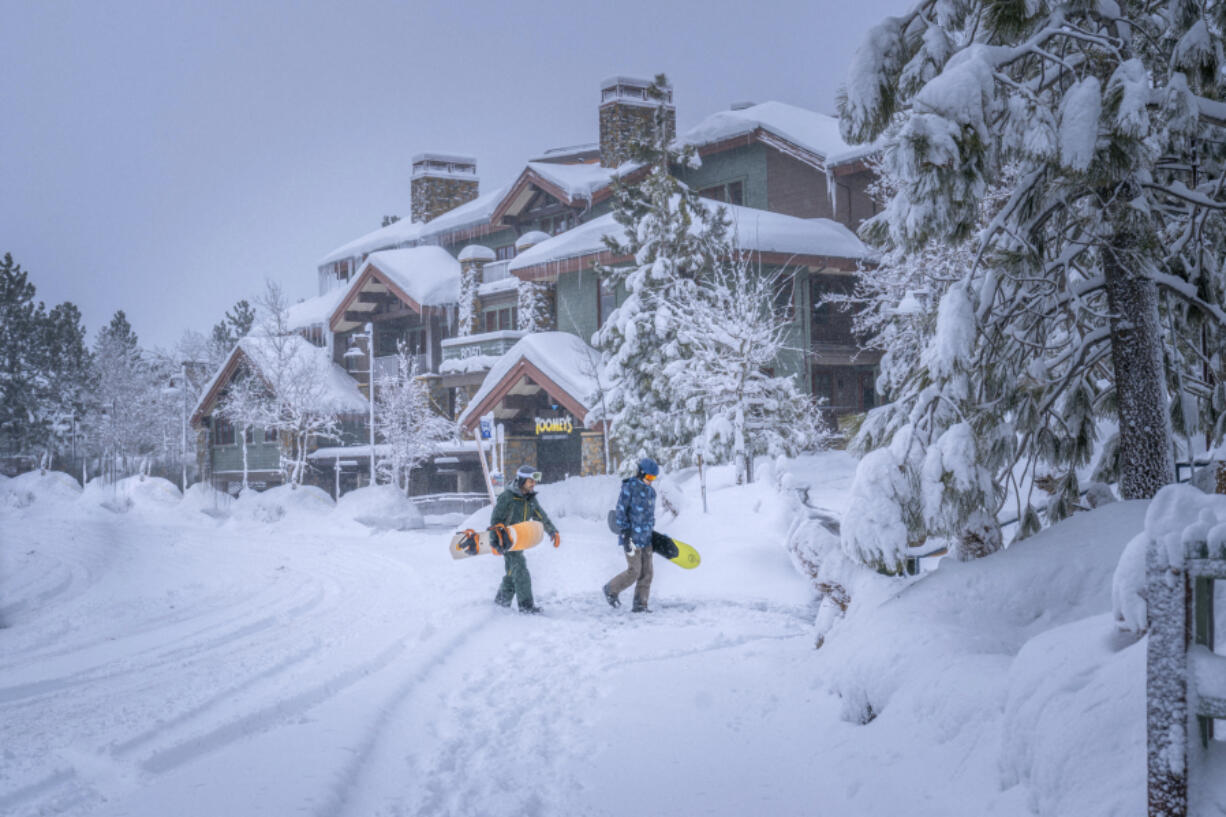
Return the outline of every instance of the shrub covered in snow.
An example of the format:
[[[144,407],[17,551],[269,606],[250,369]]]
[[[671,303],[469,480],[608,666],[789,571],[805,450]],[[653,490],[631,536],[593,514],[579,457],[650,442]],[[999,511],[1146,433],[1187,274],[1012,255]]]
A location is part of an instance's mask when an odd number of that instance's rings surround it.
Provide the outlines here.
[[[317,516],[328,512],[336,506],[331,497],[322,489],[307,485],[296,486],[282,485],[260,492],[249,490],[242,493],[234,503],[232,509],[232,519],[239,520],[272,523],[288,518]]]
[[[0,503],[14,508],[24,508],[36,503],[50,503],[76,500],[81,495],[82,489],[78,482],[68,474],[56,471],[43,471],[34,470],[0,482]]]
[[[376,485],[361,488],[344,494],[336,504],[335,516],[348,519],[378,530],[395,530],[399,531],[422,528],[426,526],[423,517],[412,501],[395,485]]]

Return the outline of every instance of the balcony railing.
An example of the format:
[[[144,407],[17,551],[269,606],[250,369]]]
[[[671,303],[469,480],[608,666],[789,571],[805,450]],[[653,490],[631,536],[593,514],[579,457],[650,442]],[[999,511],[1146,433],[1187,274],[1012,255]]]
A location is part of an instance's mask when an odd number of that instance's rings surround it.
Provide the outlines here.
[[[509,270],[511,259],[505,259],[486,263],[482,269],[482,283],[491,283],[511,277]]]

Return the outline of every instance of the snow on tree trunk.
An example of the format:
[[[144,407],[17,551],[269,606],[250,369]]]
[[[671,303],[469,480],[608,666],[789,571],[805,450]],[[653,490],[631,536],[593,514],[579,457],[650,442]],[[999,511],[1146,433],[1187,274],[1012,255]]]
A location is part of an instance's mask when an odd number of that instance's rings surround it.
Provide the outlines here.
[[[1132,241],[1129,236],[1118,235],[1104,248],[1103,263],[1108,301],[1111,308],[1112,350],[1120,426],[1120,492],[1123,499],[1149,499],[1163,486],[1175,482],[1172,426],[1167,402],[1162,336],[1159,319],[1157,286],[1151,278],[1130,272],[1125,265]]]
[[[1188,743],[1187,632],[1186,611],[1187,577],[1184,571],[1169,565],[1163,546],[1151,540],[1147,553],[1147,593],[1148,617],[1146,713],[1147,733],[1148,798],[1150,817],[1186,817],[1188,796]]]

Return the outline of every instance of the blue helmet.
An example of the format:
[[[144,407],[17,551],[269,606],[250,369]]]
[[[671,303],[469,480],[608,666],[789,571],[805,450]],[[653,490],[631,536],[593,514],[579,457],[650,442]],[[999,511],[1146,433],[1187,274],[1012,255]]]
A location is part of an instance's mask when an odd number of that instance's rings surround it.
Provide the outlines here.
[[[641,474],[655,476],[659,476],[659,467],[655,460],[649,457],[643,457],[638,463],[638,470]]]

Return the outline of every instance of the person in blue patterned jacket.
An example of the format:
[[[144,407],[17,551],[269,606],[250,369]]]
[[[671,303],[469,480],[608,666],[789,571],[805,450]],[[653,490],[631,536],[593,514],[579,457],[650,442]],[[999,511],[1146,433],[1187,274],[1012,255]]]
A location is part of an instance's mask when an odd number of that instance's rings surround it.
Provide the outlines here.
[[[653,577],[652,546],[656,493],[651,483],[659,476],[659,467],[653,459],[646,457],[639,461],[636,476],[623,481],[616,508],[616,525],[619,531],[619,544],[625,553],[627,569],[610,580],[602,589],[607,602],[615,608],[620,606],[619,593],[633,584],[635,588],[632,612],[652,612],[648,607],[650,587]]]

